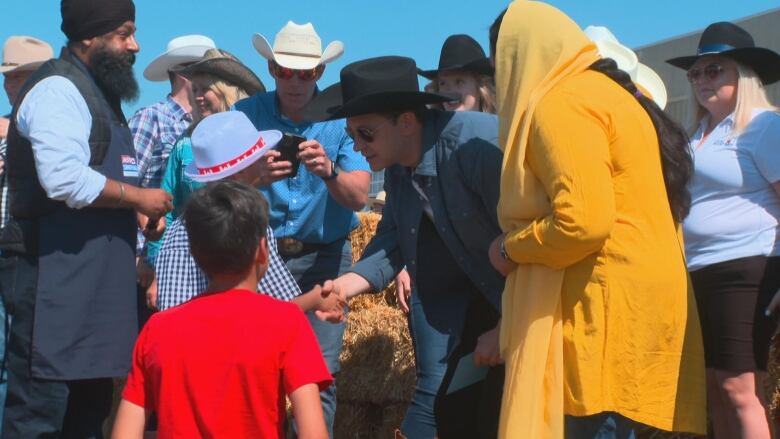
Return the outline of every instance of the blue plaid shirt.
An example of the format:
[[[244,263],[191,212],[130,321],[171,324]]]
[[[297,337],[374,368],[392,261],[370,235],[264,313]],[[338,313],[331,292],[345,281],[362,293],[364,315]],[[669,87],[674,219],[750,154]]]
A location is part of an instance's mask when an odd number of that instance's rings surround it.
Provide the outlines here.
[[[208,283],[206,276],[197,265],[190,251],[187,232],[181,219],[177,219],[166,231],[165,236],[156,264],[156,273],[158,285],[158,309],[163,310],[180,304],[205,291]],[[269,262],[267,271],[258,284],[258,291],[284,301],[289,301],[301,294],[301,290],[277,252],[276,241],[269,226],[268,231]]]
[[[344,238],[358,225],[358,219],[353,211],[340,205],[330,194],[324,181],[319,177],[309,172],[305,166],[301,164],[296,177],[280,180],[260,190],[269,202],[270,212],[270,223],[277,237],[292,237],[306,243],[319,244],[331,243]],[[254,95],[235,104],[234,108],[245,113],[259,130],[273,129],[301,135],[309,139],[315,139],[321,143],[329,158],[344,172],[361,171],[370,172],[368,164],[361,154],[353,150],[353,142],[345,133],[346,122],[342,120],[312,123],[306,122],[296,123],[282,115],[279,110],[276,94],[274,91]]]
[[[129,121],[129,127],[132,133],[136,152],[139,174],[139,183],[141,187],[150,188],[159,188],[170,151],[178,138],[192,122],[192,117],[169,95],[166,100],[138,110]]]

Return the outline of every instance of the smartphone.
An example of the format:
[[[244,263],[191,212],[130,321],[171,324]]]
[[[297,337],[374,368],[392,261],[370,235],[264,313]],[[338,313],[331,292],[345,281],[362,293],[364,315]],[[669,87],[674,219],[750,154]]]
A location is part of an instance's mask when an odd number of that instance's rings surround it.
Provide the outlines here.
[[[300,160],[297,156],[299,149],[299,145],[306,140],[306,138],[296,134],[288,133],[284,133],[282,138],[277,145],[276,148],[282,155],[276,160],[283,161],[288,161],[292,163],[292,171],[289,177],[293,177],[297,175],[298,169],[300,164]]]

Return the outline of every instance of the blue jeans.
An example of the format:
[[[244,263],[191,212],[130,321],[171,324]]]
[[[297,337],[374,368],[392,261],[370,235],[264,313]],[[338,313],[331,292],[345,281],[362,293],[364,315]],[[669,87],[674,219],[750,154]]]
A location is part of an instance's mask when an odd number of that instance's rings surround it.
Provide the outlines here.
[[[411,299],[409,321],[416,362],[416,383],[413,395],[401,426],[402,433],[409,439],[432,439],[436,433],[436,425],[434,413],[434,403],[447,369],[449,353],[454,349],[462,330],[464,317],[459,307],[453,309],[452,301],[448,301],[445,297],[432,297],[430,292],[420,292],[414,288]],[[456,290],[449,293],[456,294]]]
[[[635,431],[636,423],[633,421],[617,413],[611,412],[604,412],[593,415],[581,417],[569,416],[565,416],[565,439],[636,439]]]
[[[303,292],[307,292],[316,285],[335,278],[344,273],[352,266],[351,241],[339,241],[318,251],[295,257],[285,258],[286,265]],[[312,312],[308,312],[307,316],[318,340],[319,345],[329,371],[334,376],[340,369],[339,359],[342,347],[345,323],[336,324],[320,321]],[[334,384],[320,393],[321,401],[326,424],[330,437],[333,437],[333,425],[336,408],[336,381],[334,377]]]

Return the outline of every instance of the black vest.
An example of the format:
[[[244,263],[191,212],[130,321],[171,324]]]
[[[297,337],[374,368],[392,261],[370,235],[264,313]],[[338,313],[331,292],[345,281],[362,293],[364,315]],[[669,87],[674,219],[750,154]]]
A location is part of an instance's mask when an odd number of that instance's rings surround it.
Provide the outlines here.
[[[30,141],[18,133],[15,122],[19,105],[27,94],[37,83],[51,76],[63,76],[73,83],[85,100],[92,118],[92,125],[89,140],[91,153],[90,166],[102,165],[111,137],[110,120],[125,120],[118,103],[110,106],[115,107],[113,112],[106,112],[101,102],[103,95],[83,67],[76,65],[67,49],[63,49],[59,59],[51,59],[35,71],[23,86],[12,115],[8,133],[7,162],[14,165],[7,168],[8,190],[11,217],[19,219],[33,219],[50,213],[64,206],[63,202],[53,200],[47,197],[39,182]]]

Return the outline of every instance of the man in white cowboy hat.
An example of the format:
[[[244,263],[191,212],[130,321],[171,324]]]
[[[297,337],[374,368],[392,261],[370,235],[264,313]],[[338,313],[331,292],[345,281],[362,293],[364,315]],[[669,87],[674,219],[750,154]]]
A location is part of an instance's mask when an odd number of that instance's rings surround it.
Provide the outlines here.
[[[664,83],[658,74],[648,66],[640,62],[634,51],[620,43],[608,28],[601,26],[588,26],[583,31],[596,46],[602,58],[610,58],[614,60],[620,69],[628,73],[634,83],[639,87],[641,92],[649,96],[660,108],[664,109],[667,102],[667,92]]]
[[[139,183],[141,187],[159,188],[170,151],[178,138],[192,122],[191,108],[192,92],[190,80],[178,72],[182,67],[200,60],[207,50],[216,48],[214,41],[206,36],[198,35],[184,35],[169,41],[165,52],[157,56],[144,70],[144,76],[147,80],[155,82],[170,81],[171,90],[165,100],[140,109],[131,118],[128,124],[132,133],[138,163]],[[153,280],[153,270],[140,259],[138,270],[138,278],[141,289],[146,289]],[[138,251],[142,251],[144,243],[143,236],[138,233]]]
[[[270,151],[261,160],[262,167],[261,190],[270,203],[270,223],[278,240],[279,250],[295,278],[304,291],[348,269],[351,263],[351,246],[347,236],[359,224],[354,211],[362,209],[367,204],[370,175],[367,163],[353,148],[353,143],[344,130],[344,120],[312,123],[303,120],[304,109],[317,92],[317,85],[326,65],[343,55],[343,44],[339,41],[331,42],[323,51],[320,39],[311,23],[300,25],[289,21],[277,34],[272,47],[262,35],[254,34],[253,45],[268,62],[268,68],[275,81],[276,90],[257,94],[236,104],[234,108],[245,113],[258,129],[275,129],[307,138],[299,146],[300,166],[293,178],[293,162],[281,160],[279,151]],[[344,325],[320,322],[311,312],[308,316],[314,329],[330,371],[335,374],[339,369],[339,356],[343,340]],[[334,385],[321,394],[325,416],[331,435],[336,403]]]

